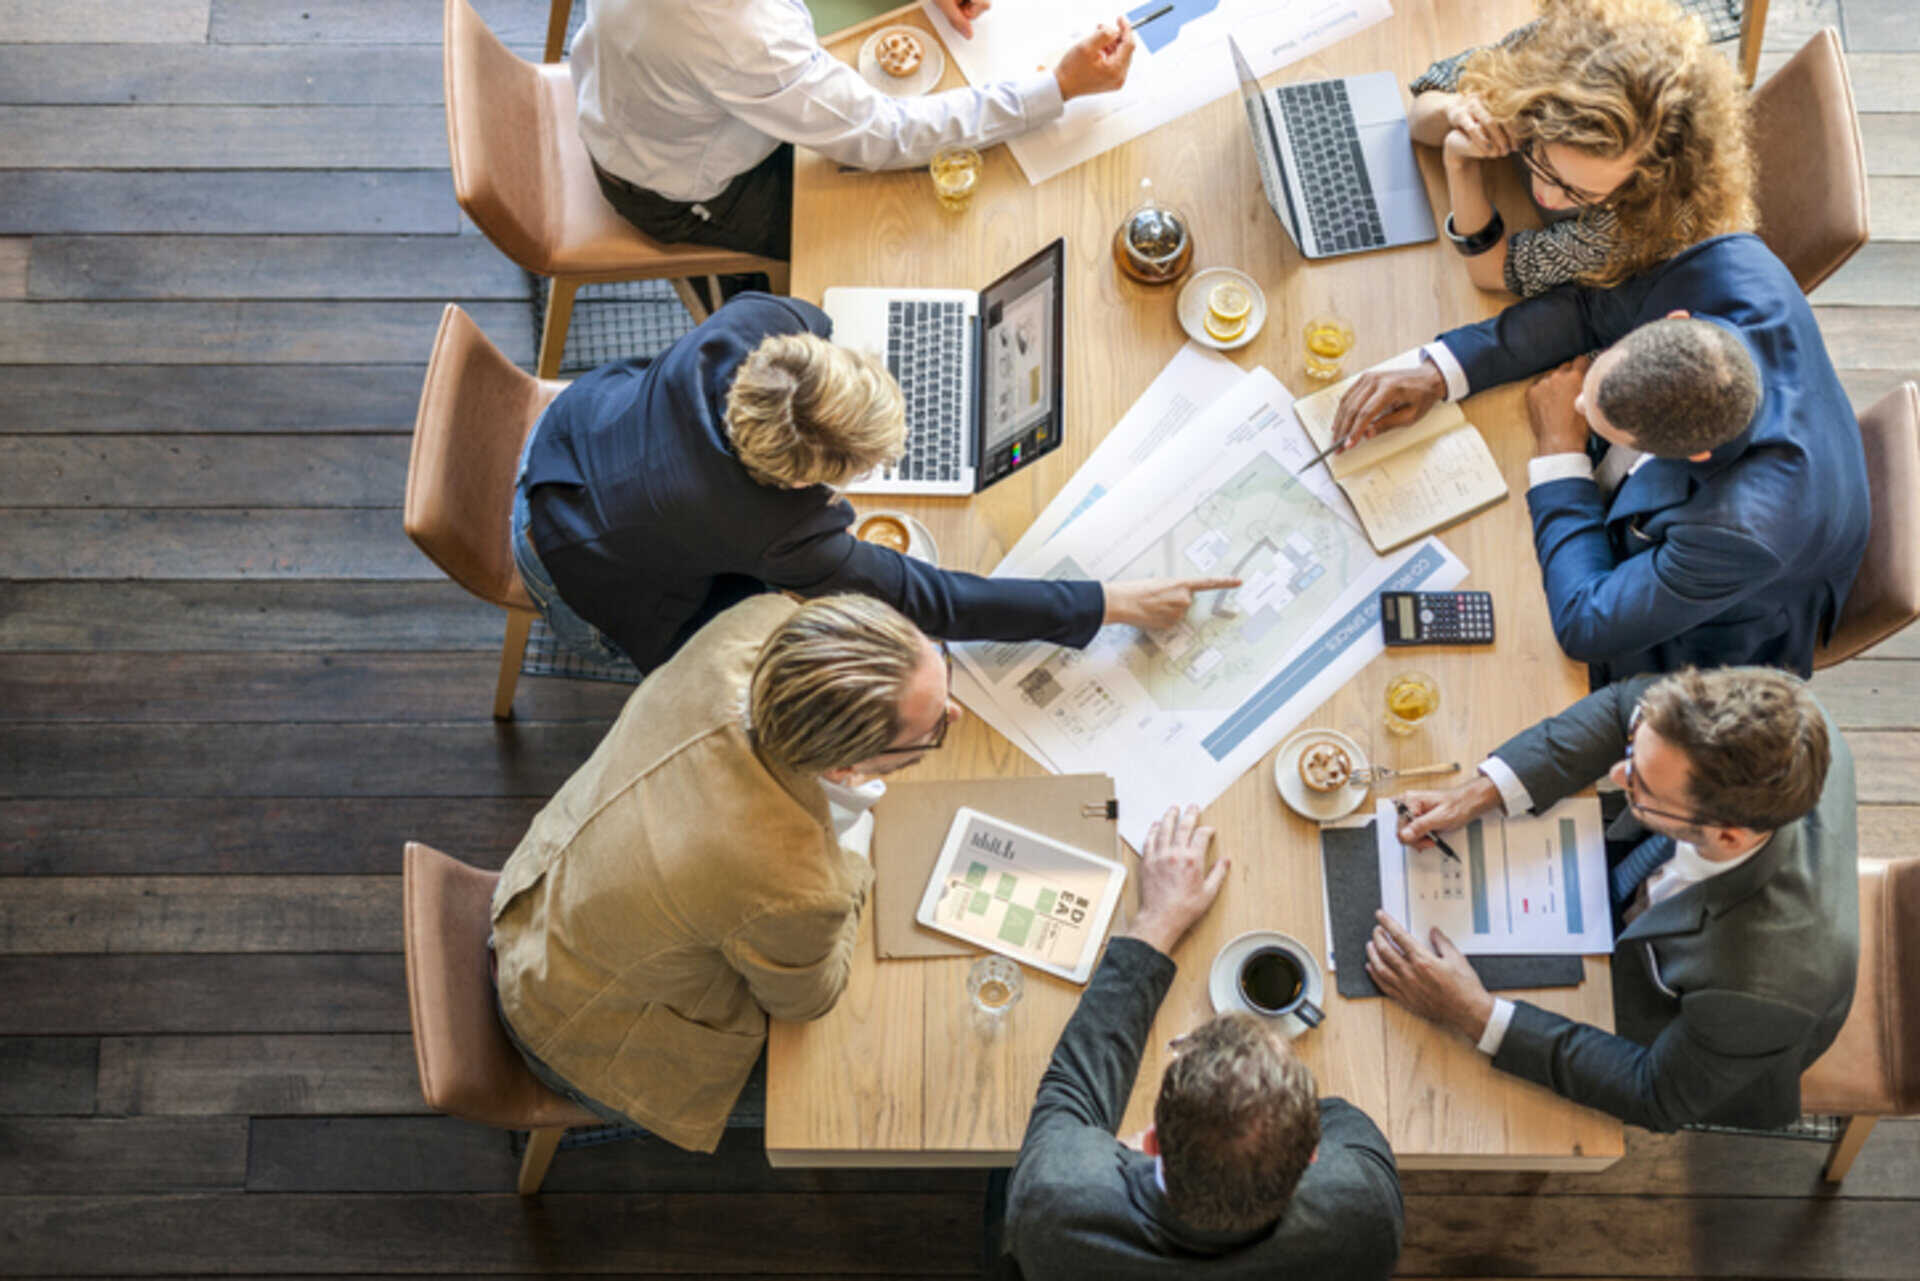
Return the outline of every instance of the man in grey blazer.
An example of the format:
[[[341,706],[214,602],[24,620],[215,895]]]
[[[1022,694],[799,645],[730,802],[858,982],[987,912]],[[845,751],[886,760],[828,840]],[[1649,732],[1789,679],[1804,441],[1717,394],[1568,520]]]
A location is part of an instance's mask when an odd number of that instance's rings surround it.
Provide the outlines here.
[[[1364,1113],[1340,1099],[1318,1099],[1312,1076],[1271,1022],[1243,1013],[1218,1016],[1183,1036],[1160,1085],[1152,1127],[1129,1141],[1116,1138],[1153,1019],[1176,973],[1170,954],[1190,926],[1206,912],[1228,872],[1229,859],[1205,862],[1212,829],[1198,825],[1198,807],[1169,811],[1150,831],[1140,865],[1140,908],[1129,928],[1115,936],[1058,1044],[1040,1089],[1007,1194],[1003,1242],[989,1245],[989,1271],[1030,1281],[1123,1281],[1187,1277],[1384,1281],[1398,1256],[1404,1214],[1395,1165],[1385,1137]]]
[[[1701,1122],[1761,1127],[1782,1125],[1799,1115],[1801,1074],[1834,1041],[1851,1004],[1858,962],[1856,797],[1852,761],[1844,740],[1799,680],[1771,668],[1728,668],[1638,679],[1606,687],[1495,749],[1474,780],[1448,792],[1410,793],[1401,840],[1417,845],[1500,804],[1510,813],[1542,810],[1607,773],[1624,789],[1628,807],[1608,833],[1617,934],[1612,967],[1615,1035],[1527,1004],[1493,999],[1444,933],[1419,941],[1383,913],[1368,948],[1368,971],[1388,997],[1476,1042],[1498,1067],[1631,1123],[1662,1131]]]

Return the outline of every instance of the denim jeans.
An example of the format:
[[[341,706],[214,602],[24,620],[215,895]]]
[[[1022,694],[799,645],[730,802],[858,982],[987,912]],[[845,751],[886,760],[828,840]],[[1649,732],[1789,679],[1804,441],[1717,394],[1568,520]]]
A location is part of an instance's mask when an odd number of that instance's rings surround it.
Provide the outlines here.
[[[531,541],[527,473],[531,447],[544,422],[544,413],[529,433],[518,463],[510,523],[510,547],[523,584],[549,629],[563,645],[581,655],[602,663],[627,663],[627,655],[596,627],[582,618],[562,600],[551,577],[538,558]]]

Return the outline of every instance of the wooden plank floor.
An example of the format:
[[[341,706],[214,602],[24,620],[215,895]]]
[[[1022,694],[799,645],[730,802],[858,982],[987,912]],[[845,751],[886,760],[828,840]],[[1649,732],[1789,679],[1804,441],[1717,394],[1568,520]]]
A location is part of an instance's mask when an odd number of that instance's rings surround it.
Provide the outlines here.
[[[562,1153],[537,1203],[508,1195],[515,1161],[503,1134],[423,1113],[413,1073],[399,951],[398,853],[411,837],[497,867],[540,802],[592,748],[622,696],[611,687],[529,679],[509,727],[485,715],[500,618],[446,583],[402,536],[398,507],[414,400],[440,304],[459,299],[518,360],[531,358],[524,282],[461,218],[449,192],[439,100],[439,6],[427,0],[0,0],[0,706],[0,1276],[954,1275],[977,1267],[978,1173],[771,1172],[754,1129],[735,1129],[713,1159],[639,1142]],[[1920,1121],[1883,1123],[1841,1194],[1819,1189],[1817,1146],[1701,1135],[1631,1137],[1626,1160],[1599,1177],[1410,1174],[1404,1276],[1913,1278],[1920,1227]],[[1824,22],[1844,23],[1872,169],[1876,241],[1816,296],[1836,361],[1863,405],[1920,366],[1920,49],[1909,0],[1773,1],[1771,62]],[[1920,812],[1920,632],[1817,681],[1859,755],[1868,852],[1903,854]],[[533,0],[482,0],[483,16],[524,53],[542,40],[546,8]]]

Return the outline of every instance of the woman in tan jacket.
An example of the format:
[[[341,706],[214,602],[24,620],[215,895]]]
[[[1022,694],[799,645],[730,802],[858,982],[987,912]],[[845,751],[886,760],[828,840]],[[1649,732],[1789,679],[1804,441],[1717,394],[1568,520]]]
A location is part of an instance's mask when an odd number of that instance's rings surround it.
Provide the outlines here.
[[[504,869],[492,904],[499,1003],[507,1028],[538,1076],[605,1117],[632,1121],[684,1148],[712,1151],[764,1041],[768,1017],[809,1020],[831,1009],[845,985],[872,869],[839,839],[884,790],[878,779],[940,745],[956,709],[945,653],[891,607],[864,596],[827,597],[802,604],[771,594],[754,597],[715,618],[635,691],[604,741],[539,815]]]

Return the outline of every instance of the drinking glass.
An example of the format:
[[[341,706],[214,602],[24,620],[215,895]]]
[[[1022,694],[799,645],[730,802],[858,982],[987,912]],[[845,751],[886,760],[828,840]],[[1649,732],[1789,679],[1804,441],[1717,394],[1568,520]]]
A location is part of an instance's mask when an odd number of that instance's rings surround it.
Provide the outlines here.
[[[1023,990],[1022,970],[1015,962],[998,954],[980,957],[969,969],[967,981],[967,989],[976,1017],[995,1024],[1004,1020],[1021,998]]]
[[[1354,344],[1355,332],[1350,322],[1336,313],[1326,312],[1313,316],[1307,323],[1303,332],[1305,347],[1305,371],[1308,377],[1321,382],[1332,382],[1341,378],[1344,357]]]
[[[1439,707],[1440,695],[1437,685],[1430,676],[1418,671],[1407,671],[1395,675],[1387,684],[1385,695],[1386,715],[1384,719],[1385,729],[1398,735],[1410,735]]]
[[[941,206],[952,213],[965,212],[979,182],[982,160],[980,153],[971,147],[946,147],[934,154],[929,164],[929,173]]]

